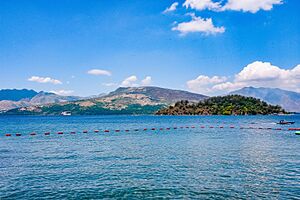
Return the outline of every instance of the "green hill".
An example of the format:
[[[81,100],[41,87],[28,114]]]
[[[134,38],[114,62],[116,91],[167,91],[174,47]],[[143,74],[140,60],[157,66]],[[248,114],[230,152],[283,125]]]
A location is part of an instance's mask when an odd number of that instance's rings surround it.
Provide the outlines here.
[[[164,108],[158,111],[156,114],[161,115],[256,115],[279,114],[283,114],[288,113],[279,106],[275,106],[267,104],[267,103],[255,98],[251,97],[246,97],[238,95],[229,95],[227,96],[212,97],[204,100],[197,103],[190,103],[187,101],[181,101],[177,102],[174,106],[169,106],[168,108]]]

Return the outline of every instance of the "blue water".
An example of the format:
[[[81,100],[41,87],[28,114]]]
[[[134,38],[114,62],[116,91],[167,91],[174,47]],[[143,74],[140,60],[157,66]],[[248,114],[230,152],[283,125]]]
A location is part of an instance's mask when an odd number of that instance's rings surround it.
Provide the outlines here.
[[[290,199],[300,199],[300,136],[295,135],[293,131],[284,131],[289,127],[300,127],[300,116],[204,116],[114,116],[46,117],[0,117],[0,199],[160,199]],[[282,119],[297,121],[295,125],[287,126],[281,126],[273,123]],[[258,128],[285,128],[281,131],[262,129],[240,129],[240,126]],[[207,128],[210,126],[224,126],[224,128]],[[30,132],[36,132],[37,136],[29,136]],[[45,136],[43,132],[51,132],[50,136]],[[104,129],[109,129],[110,133],[103,133]],[[57,131],[63,131],[64,135],[58,135]],[[11,133],[12,137],[6,137],[5,133]],[[21,137],[16,137],[15,133],[22,133]],[[113,132],[118,128],[122,132]],[[68,134],[74,130],[77,134]],[[97,128],[100,133],[93,133]],[[125,133],[126,128],[131,131]],[[81,132],[88,129],[88,133]],[[155,127],[157,130],[148,130]],[[148,128],[147,132],[142,130]]]

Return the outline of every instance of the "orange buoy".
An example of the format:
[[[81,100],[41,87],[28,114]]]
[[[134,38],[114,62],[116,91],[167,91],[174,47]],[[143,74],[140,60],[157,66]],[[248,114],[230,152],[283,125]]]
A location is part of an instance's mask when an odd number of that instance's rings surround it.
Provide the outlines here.
[[[88,133],[88,131],[86,130],[84,130],[83,133]]]
[[[109,130],[104,130],[104,132],[109,132]]]
[[[158,129],[161,130],[163,130],[163,128]]]
[[[32,136],[37,135],[35,134],[37,133],[33,132],[29,134]]]
[[[145,131],[148,129],[146,128],[142,129]]]
[[[218,127],[221,128],[225,128],[222,126]]]
[[[166,128],[166,130],[170,130],[170,128]]]
[[[50,132],[45,132],[44,135],[50,135]]]
[[[95,133],[98,133],[100,131],[98,130],[94,130]]]
[[[63,134],[63,132],[59,132],[56,134]]]
[[[115,129],[115,132],[119,132],[121,131],[117,129],[116,131]]]
[[[300,128],[289,128],[288,130],[293,131],[297,130],[295,131],[300,130]]]
[[[11,134],[5,134],[5,136],[11,136]]]
[[[125,129],[125,132],[129,132],[128,128],[126,131]]]
[[[71,134],[75,134],[77,133],[73,131],[71,132],[69,133]]]
[[[201,126],[201,128],[205,128],[205,126]]]
[[[230,128],[236,128],[234,126],[230,126]]]

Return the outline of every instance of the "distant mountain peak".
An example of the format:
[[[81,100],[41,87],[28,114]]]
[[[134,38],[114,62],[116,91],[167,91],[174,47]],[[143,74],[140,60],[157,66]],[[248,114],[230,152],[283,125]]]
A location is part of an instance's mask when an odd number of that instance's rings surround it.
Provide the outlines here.
[[[24,99],[30,99],[39,93],[35,91],[30,89],[31,90],[25,89],[3,89],[1,90],[0,91],[0,100],[4,100],[17,101]]]
[[[142,94],[147,96],[151,98],[151,99],[155,99],[159,101],[163,101],[166,103],[174,103],[180,100],[199,101],[204,99],[208,97],[207,96],[200,94],[192,93],[187,91],[170,89],[153,86],[140,86],[138,87],[120,87],[118,88],[114,91],[109,93],[107,96],[111,96],[125,94]]]
[[[285,90],[278,88],[271,88],[261,87],[257,88],[253,87],[245,87],[243,88],[232,92],[229,94],[237,94],[251,97],[258,98],[267,102],[268,103],[275,105],[279,105],[288,111],[293,112],[300,112],[300,93]]]

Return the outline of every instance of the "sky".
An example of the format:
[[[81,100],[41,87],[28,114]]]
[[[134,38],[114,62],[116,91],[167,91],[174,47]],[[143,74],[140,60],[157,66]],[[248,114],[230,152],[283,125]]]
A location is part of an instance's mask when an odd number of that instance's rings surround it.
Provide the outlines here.
[[[151,0],[109,0],[8,0],[0,3],[0,88],[24,88],[55,92],[62,95],[73,95],[86,96],[109,92],[121,86],[156,86],[174,89],[181,89],[208,95],[220,95],[246,86],[279,88],[300,92],[300,0]]]

